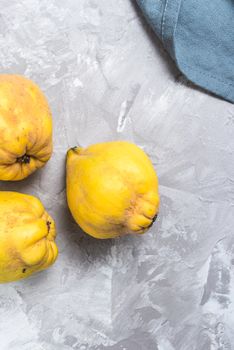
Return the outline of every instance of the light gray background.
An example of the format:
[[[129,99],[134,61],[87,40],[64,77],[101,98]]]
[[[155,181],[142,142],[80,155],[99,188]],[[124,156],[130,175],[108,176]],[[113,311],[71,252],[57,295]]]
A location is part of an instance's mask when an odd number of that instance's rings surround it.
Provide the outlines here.
[[[10,184],[2,183],[0,188],[38,195],[57,223],[60,255],[55,265],[47,271],[20,282],[0,286],[0,350],[229,350],[234,348],[234,239],[233,235],[234,217],[234,105],[206,94],[186,81],[177,70],[130,0],[0,0],[0,71],[24,74],[37,82],[48,97],[53,113],[54,125],[54,154],[47,166],[25,181]],[[78,143],[84,146],[95,142],[125,138],[139,144],[150,156],[159,175],[161,199],[160,217],[158,221],[144,237],[129,237],[107,241],[99,241],[82,234],[68,213],[65,196],[65,155],[68,148]]]

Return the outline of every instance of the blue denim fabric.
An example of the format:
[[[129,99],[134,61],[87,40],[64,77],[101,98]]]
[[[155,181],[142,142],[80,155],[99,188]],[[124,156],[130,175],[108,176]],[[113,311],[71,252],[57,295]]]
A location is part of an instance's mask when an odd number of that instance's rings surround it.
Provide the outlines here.
[[[234,0],[136,0],[152,27],[176,63],[178,67],[189,80],[221,97],[234,103]]]

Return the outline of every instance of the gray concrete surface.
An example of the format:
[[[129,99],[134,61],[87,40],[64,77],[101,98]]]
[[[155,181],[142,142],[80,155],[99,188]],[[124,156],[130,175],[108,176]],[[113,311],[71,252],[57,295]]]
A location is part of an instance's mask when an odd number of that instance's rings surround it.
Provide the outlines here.
[[[234,349],[234,179],[234,106],[199,90],[186,81],[177,70],[130,0],[0,0],[0,71],[24,74],[37,82],[47,95],[53,112],[54,124],[54,154],[47,166],[25,181],[18,183],[1,183],[0,188],[34,194],[40,198],[57,223],[60,256],[55,265],[47,271],[20,282],[0,286],[0,350],[227,350]],[[159,175],[161,199],[161,208],[158,222],[142,237],[127,237],[112,241],[98,241],[83,234],[71,218],[66,205],[64,168],[66,149],[79,143],[84,146],[95,142],[115,139],[127,139],[135,142],[149,154]]]

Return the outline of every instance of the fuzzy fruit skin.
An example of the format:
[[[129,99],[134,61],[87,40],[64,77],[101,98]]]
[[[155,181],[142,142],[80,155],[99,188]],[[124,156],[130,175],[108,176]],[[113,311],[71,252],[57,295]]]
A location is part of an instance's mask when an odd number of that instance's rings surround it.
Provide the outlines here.
[[[0,76],[0,180],[10,181],[23,179],[32,173],[37,169],[43,167],[50,157],[52,152],[52,119],[50,110],[46,98],[36,84],[22,76],[15,75],[11,74],[7,75],[4,74]]]
[[[0,283],[15,281],[29,276],[33,273],[48,268],[56,259],[58,254],[58,250],[54,240],[56,236],[55,223],[45,210],[41,202],[35,197],[28,195],[15,192],[10,192],[4,191],[0,193]]]
[[[133,144],[125,141],[115,141],[92,145],[84,149],[78,147],[70,149],[67,154],[67,199],[70,210],[75,220],[84,231],[95,238],[104,239],[113,238],[132,233],[141,234],[145,232],[153,223],[158,212],[159,206],[158,179],[152,164],[148,157],[140,148]]]

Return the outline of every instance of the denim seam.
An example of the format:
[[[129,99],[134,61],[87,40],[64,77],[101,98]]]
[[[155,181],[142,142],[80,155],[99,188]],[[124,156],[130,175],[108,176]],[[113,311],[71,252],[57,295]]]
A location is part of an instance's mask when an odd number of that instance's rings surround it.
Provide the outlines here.
[[[167,9],[168,4],[169,0],[166,0],[165,8],[164,9],[163,13],[162,26],[161,33],[162,37],[162,41],[165,46],[164,34],[165,24],[165,20]]]
[[[212,78],[217,81],[225,85],[227,85],[233,87],[234,87],[234,84],[227,82],[225,82],[225,81],[218,78],[212,75],[206,73],[206,72],[199,70],[195,69],[195,68],[185,63],[182,64],[184,65],[182,66],[187,67],[193,70],[194,70],[194,71],[204,75],[205,76]]]

